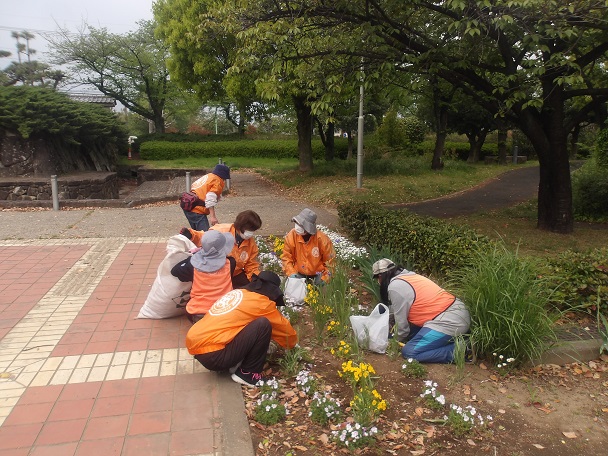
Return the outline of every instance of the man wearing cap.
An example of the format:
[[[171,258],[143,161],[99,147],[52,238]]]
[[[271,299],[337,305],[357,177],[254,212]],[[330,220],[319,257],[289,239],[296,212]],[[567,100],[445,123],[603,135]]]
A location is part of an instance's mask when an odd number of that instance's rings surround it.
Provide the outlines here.
[[[296,226],[286,235],[281,259],[283,272],[288,277],[295,277],[311,279],[318,285],[329,281],[334,266],[335,252],[332,242],[326,234],[317,230],[316,223],[317,215],[310,208],[305,208],[296,216],[291,219]]]
[[[186,309],[193,323],[203,318],[215,301],[225,294],[232,290],[231,271],[231,265],[227,257],[234,244],[234,237],[229,233],[224,233],[209,230],[202,238],[201,247],[191,258],[190,263],[193,269],[193,283]],[[173,268],[180,267],[180,263]],[[187,267],[182,264],[182,268]]]
[[[206,174],[192,183],[190,191],[196,194],[201,202],[201,204],[196,206],[190,211],[183,209],[186,216],[192,229],[202,231],[206,231],[212,226],[218,223],[215,208],[220,199],[225,185],[225,181],[230,178],[230,169],[225,164],[219,164],[214,167],[212,172]]]
[[[463,302],[427,278],[396,265],[389,259],[385,258],[375,262],[372,267],[373,276],[378,279],[380,286],[380,294],[382,301],[388,305],[395,319],[396,329],[395,336],[399,342],[407,342],[402,349],[402,357],[429,363],[449,363],[453,361],[455,343],[453,337],[467,332],[470,324],[470,315]]]
[[[186,337],[186,345],[189,352],[206,368],[213,371],[231,371],[233,381],[253,388],[262,379],[262,373],[271,339],[286,349],[293,348],[297,342],[297,334],[289,322],[277,309],[277,305],[283,305],[283,294],[280,288],[280,278],[272,271],[262,271],[252,282],[243,289],[236,289],[226,294],[214,303],[204,318],[192,326]]]
[[[258,259],[259,250],[253,236],[257,230],[261,228],[262,222],[260,216],[254,211],[250,210],[246,210],[238,213],[233,224],[217,224],[210,228],[210,231],[216,230],[222,232],[227,232],[233,235],[236,241],[232,250],[228,255],[234,259],[236,264],[233,273],[232,280],[234,288],[240,288],[246,285],[251,281],[253,276],[259,274],[260,270],[260,265]],[[185,228],[181,229],[180,233],[192,241],[195,245],[200,246],[203,236],[206,232]]]

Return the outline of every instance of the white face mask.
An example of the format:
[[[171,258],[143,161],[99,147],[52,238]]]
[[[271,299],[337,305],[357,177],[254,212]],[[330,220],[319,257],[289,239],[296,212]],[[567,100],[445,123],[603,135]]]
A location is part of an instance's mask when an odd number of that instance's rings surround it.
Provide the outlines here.
[[[300,235],[304,235],[306,232],[303,227],[296,223],[295,226],[295,232]]]
[[[241,235],[241,237],[246,240],[252,238],[254,236],[254,232],[252,231],[245,230]]]

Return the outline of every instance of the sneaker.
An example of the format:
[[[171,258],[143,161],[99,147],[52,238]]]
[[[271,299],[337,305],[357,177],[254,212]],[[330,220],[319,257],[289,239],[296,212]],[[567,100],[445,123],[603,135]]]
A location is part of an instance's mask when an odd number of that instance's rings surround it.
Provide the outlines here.
[[[263,380],[262,373],[245,372],[241,369],[239,369],[231,375],[232,380],[238,383],[246,386],[251,388],[256,386],[258,382]]]
[[[234,366],[229,368],[229,372],[230,374],[234,374],[241,365],[242,361],[241,361]]]

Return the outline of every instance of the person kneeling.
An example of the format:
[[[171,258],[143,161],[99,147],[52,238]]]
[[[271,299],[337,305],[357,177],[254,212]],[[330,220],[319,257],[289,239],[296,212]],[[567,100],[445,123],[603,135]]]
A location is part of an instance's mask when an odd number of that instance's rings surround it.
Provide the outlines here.
[[[297,341],[297,334],[289,322],[277,309],[277,305],[284,305],[279,276],[269,271],[262,271],[253,281],[244,288],[231,291],[216,301],[209,310],[205,317],[191,327],[186,336],[186,345],[189,352],[207,369],[213,371],[235,371],[232,375],[233,381],[252,388],[262,379],[262,373],[271,340],[286,349],[294,348]]]
[[[375,262],[372,267],[373,277],[379,281],[381,300],[389,306],[397,328],[395,336],[399,342],[406,342],[402,350],[402,356],[407,359],[412,358],[423,363],[452,363],[454,356],[454,336],[467,333],[470,323],[470,315],[463,302],[427,278],[396,265],[389,259],[384,258]]]

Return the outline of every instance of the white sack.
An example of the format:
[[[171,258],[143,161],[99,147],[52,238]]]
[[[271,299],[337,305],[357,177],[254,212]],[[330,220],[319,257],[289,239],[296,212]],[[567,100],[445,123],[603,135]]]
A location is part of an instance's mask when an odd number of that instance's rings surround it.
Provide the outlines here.
[[[157,276],[145,302],[136,318],[141,318],[158,319],[169,318],[185,314],[185,307],[179,308],[175,306],[179,304],[185,305],[190,298],[190,291],[192,286],[192,282],[182,282],[176,277],[171,274],[171,270],[175,265],[191,256],[190,250],[196,248],[196,245],[183,235],[179,234],[171,237],[167,243],[167,254],[159,266],[157,272]]]
[[[306,284],[306,279],[302,278],[288,277],[286,280],[284,290],[284,301],[292,303],[296,305],[302,305],[306,296],[307,289]]]
[[[360,346],[376,353],[385,353],[388,346],[389,322],[389,308],[380,302],[373,310],[369,316],[351,316],[350,320],[352,328]]]

